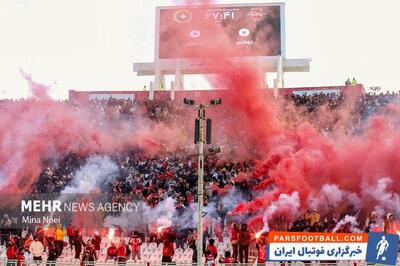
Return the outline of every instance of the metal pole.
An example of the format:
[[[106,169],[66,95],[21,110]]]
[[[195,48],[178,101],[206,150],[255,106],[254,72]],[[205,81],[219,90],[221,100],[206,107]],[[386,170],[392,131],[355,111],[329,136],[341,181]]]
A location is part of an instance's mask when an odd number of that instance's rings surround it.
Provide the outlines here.
[[[198,111],[199,109],[199,118],[200,122],[199,129],[199,148],[198,171],[198,221],[197,244],[198,242],[197,251],[197,265],[202,266],[203,248],[203,190],[204,168],[204,124],[205,116],[204,118],[205,108],[203,105],[200,105]]]

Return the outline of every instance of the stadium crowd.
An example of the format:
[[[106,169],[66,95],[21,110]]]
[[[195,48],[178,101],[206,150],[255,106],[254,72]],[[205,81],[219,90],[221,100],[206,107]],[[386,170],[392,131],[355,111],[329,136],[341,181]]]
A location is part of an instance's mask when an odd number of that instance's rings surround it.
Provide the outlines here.
[[[8,260],[16,260],[20,266],[29,252],[34,260],[42,260],[42,253],[47,252],[47,265],[53,265],[67,247],[74,251],[74,258],[87,262],[98,260],[101,255],[106,255],[106,259],[124,263],[129,259],[140,260],[141,245],[154,242],[162,248],[162,262],[172,262],[175,249],[185,247],[192,250],[192,260],[196,262],[196,235],[194,229],[183,232],[174,232],[168,229],[161,234],[156,232],[130,232],[120,233],[121,239],[118,243],[109,241],[105,254],[100,254],[101,244],[104,239],[103,233],[96,232],[91,236],[83,235],[83,229],[70,226],[63,228],[59,225],[51,234],[40,225],[28,230],[12,231],[13,223],[11,216],[5,215],[1,220],[1,244],[6,243],[7,247],[6,254]],[[191,157],[169,154],[150,157],[134,149],[109,156],[118,166],[118,176],[108,183],[108,190],[116,202],[128,195],[134,195],[153,207],[168,197],[175,199],[175,208],[180,212],[196,201],[197,171],[197,162]],[[248,173],[254,169],[254,161],[224,161],[215,156],[208,156],[205,163],[205,206],[211,201],[216,201],[220,227],[214,226],[208,229],[205,235],[206,244],[203,248],[209,260],[217,259],[221,262],[229,263],[238,262],[249,262],[249,246],[258,251],[258,262],[265,261],[265,234],[259,236],[244,223],[238,224],[228,218],[228,211],[222,205],[214,188],[222,189],[229,184],[235,186],[243,192],[248,200],[251,200],[251,185],[244,180],[236,184],[231,179],[241,172]],[[92,101],[88,105],[110,119],[133,119],[138,112],[143,113],[150,119],[167,123],[185,114],[184,108],[169,101],[147,101],[142,105],[134,101],[109,99]],[[74,154],[69,154],[51,167],[46,167],[33,187],[31,192],[38,193],[61,192],[71,181],[75,172],[85,163],[86,159]],[[306,214],[287,228],[292,231],[351,232],[355,229],[351,223],[343,223],[338,226],[339,219],[331,217],[321,217],[317,210],[309,210]],[[285,99],[302,109],[305,116],[314,113],[323,106],[331,110],[341,109],[346,103],[346,96],[336,94],[296,95],[292,94]],[[398,99],[399,95],[394,93],[378,94],[365,94],[353,103],[352,110],[362,119],[371,114],[378,112],[386,105]],[[364,224],[357,230],[372,231],[398,232],[391,213],[381,217],[373,212]],[[228,238],[229,244],[222,250],[216,247]]]
[[[70,262],[75,261],[80,261],[82,265],[91,265],[98,260],[104,262],[118,262],[118,265],[123,265],[127,262],[145,262],[151,259],[146,248],[153,247],[151,255],[159,255],[159,262],[169,263],[178,262],[180,256],[184,258],[186,263],[196,262],[196,231],[189,231],[182,236],[179,232],[174,232],[174,228],[166,228],[161,231],[151,233],[146,235],[136,231],[124,236],[116,236],[106,237],[97,231],[91,236],[83,236],[82,228],[77,228],[71,225],[65,228],[58,224],[57,228],[46,228],[39,226],[32,232],[23,231],[19,234],[11,234],[7,236],[6,247],[4,254],[9,262],[8,265],[23,265],[28,258],[37,263],[45,260],[47,265],[55,265],[56,261]],[[205,242],[203,249],[206,261],[224,263],[248,263],[252,252],[259,264],[266,261],[265,247],[268,232],[255,232],[244,223],[232,222],[227,229],[229,235],[221,240],[212,232],[205,235]],[[398,233],[397,228],[392,214],[388,214],[384,219],[373,211],[360,229],[355,227],[354,221],[340,222],[334,219],[322,219],[317,210],[309,210],[301,218],[293,223],[289,231],[328,232],[346,233],[363,232],[375,232]],[[0,256],[2,251],[0,247]],[[178,257],[175,252],[179,253]]]

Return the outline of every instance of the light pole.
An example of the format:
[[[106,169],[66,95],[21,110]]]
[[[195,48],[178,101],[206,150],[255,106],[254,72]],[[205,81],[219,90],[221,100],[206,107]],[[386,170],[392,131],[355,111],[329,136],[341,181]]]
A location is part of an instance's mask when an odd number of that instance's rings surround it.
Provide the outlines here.
[[[222,103],[221,99],[212,99],[207,107],[201,103],[199,105],[195,105],[195,101],[190,99],[184,98],[184,103],[188,105],[192,106],[197,109],[198,115],[195,121],[194,143],[198,145],[199,149],[198,158],[198,199],[198,214],[197,237],[197,265],[202,266],[203,248],[203,194],[204,172],[204,144],[211,144],[211,119],[206,119],[205,110],[206,108],[218,105]],[[204,122],[206,122],[206,138],[204,135]]]

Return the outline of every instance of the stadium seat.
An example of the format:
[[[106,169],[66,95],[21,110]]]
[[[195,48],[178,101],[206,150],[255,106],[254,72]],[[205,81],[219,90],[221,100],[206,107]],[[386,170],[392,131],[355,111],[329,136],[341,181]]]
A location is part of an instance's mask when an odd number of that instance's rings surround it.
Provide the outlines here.
[[[150,260],[151,254],[142,254],[141,257],[141,261],[145,262],[149,262]]]
[[[152,247],[148,247],[144,250],[143,254],[149,254],[149,255],[153,254],[155,249],[151,248]]]
[[[183,249],[182,248],[178,248],[175,250],[175,254],[183,254]]]
[[[188,264],[192,262],[192,260],[193,254],[191,253],[184,253],[183,257],[182,258],[183,263],[188,263]]]
[[[158,246],[155,250],[154,252],[157,253],[162,253],[163,247],[161,246],[162,247]]]
[[[193,255],[193,249],[189,248],[187,248],[184,250],[184,254],[189,254]]]
[[[162,255],[160,254],[152,254],[149,261],[155,263],[161,262],[162,258]]]
[[[158,248],[157,247],[157,243],[153,242],[149,244],[148,247],[154,249]]]
[[[175,253],[172,258],[172,261],[177,263],[180,262],[180,257],[181,259],[182,254]]]

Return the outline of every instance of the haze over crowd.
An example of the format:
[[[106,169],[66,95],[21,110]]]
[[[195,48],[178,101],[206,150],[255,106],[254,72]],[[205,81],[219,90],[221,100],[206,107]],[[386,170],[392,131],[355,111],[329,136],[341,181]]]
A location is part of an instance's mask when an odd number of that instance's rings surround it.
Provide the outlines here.
[[[21,77],[19,70],[21,68],[31,75],[36,80],[53,86],[51,95],[56,98],[66,98],[69,89],[92,90],[141,90],[152,78],[137,77],[132,71],[132,62],[149,62],[154,60],[155,7],[162,5],[176,5],[183,1],[155,0],[122,0],[118,2],[89,0],[84,2],[76,0],[63,1],[37,0],[0,0],[0,31],[2,35],[0,45],[0,98],[14,98],[27,97],[29,93],[28,84]],[[400,37],[395,33],[400,22],[397,12],[400,8],[400,3],[395,0],[375,1],[371,0],[331,1],[305,0],[286,0],[286,45],[288,58],[312,58],[311,73],[285,74],[285,85],[289,87],[308,86],[341,85],[349,77],[354,77],[367,88],[371,86],[380,86],[385,90],[399,90],[399,84],[396,63],[400,61]],[[186,78],[186,88],[197,89],[209,88],[208,84],[201,76]],[[267,1],[219,0],[214,3],[263,3]],[[272,74],[268,84],[272,86]]]

